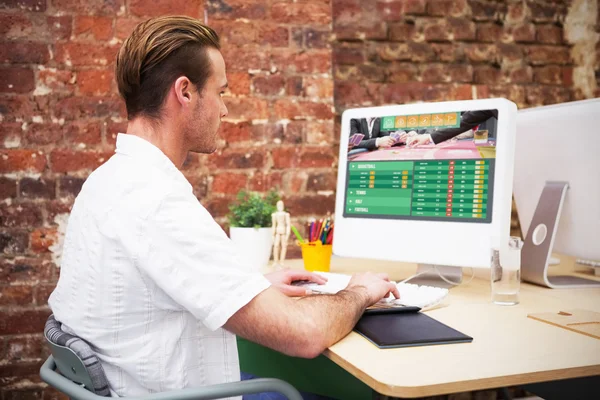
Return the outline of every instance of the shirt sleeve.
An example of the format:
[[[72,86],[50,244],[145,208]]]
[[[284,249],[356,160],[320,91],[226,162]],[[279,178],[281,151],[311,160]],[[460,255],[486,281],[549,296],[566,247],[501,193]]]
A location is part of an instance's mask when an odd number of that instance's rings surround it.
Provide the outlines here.
[[[144,272],[168,295],[177,303],[186,309],[211,330],[215,330],[224,325],[228,319],[257,295],[270,286],[270,282],[260,273],[252,273],[237,254],[235,248],[225,233],[208,212],[191,193],[173,193],[165,197],[154,214],[149,216],[144,231],[140,232],[138,266]]]

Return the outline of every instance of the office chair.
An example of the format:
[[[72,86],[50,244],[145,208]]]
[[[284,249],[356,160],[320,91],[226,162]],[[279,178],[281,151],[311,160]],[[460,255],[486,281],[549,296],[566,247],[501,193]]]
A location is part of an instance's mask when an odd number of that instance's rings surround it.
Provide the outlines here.
[[[87,343],[81,339],[62,331],[60,324],[51,314],[45,325],[44,334],[52,353],[40,368],[40,375],[42,380],[74,400],[99,400],[110,396],[108,381],[99,360]],[[157,393],[134,398],[140,400],[205,400],[265,392],[278,392],[284,395],[290,400],[302,400],[302,396],[293,386],[282,380],[270,378],[262,378],[245,381],[229,383]]]

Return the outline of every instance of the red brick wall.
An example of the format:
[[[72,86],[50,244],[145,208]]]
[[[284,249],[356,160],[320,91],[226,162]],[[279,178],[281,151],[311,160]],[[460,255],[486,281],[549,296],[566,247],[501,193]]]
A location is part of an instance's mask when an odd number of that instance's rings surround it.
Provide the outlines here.
[[[116,132],[125,129],[124,108],[116,94],[112,69],[115,52],[136,23],[152,15],[183,13],[205,19],[221,33],[231,89],[226,101],[230,112],[222,127],[223,141],[216,155],[190,157],[184,167],[198,197],[225,227],[228,203],[240,188],[264,191],[274,187],[281,189],[294,224],[301,225],[310,216],[322,217],[333,210],[337,156],[336,116],[348,106],[498,96],[508,97],[522,106],[565,101],[583,97],[570,78],[579,64],[570,57],[570,45],[563,40],[563,26],[569,2],[406,0],[375,1],[341,0],[157,0],[0,0],[0,399],[49,398],[56,395],[39,382],[38,367],[47,353],[40,334],[49,311],[45,303],[57,280],[60,239],[71,204],[88,174],[112,154]],[[288,256],[299,255],[291,244]]]

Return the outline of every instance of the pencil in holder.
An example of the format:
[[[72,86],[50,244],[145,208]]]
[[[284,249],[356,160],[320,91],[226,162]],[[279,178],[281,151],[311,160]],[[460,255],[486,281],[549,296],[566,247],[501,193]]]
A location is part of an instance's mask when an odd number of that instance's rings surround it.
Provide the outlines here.
[[[314,271],[329,272],[332,253],[332,244],[324,245],[318,240],[310,243],[305,242],[299,243],[301,250],[305,269],[309,271]]]

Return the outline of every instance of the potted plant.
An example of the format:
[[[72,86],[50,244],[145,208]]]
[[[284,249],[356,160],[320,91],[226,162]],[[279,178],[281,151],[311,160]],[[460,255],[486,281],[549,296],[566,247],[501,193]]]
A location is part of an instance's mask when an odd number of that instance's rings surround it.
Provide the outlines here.
[[[228,216],[230,225],[230,237],[243,260],[252,268],[259,271],[263,269],[268,263],[271,254],[273,243],[272,222],[272,218],[271,214],[276,211],[276,204],[280,197],[276,191],[272,190],[263,196],[255,192],[249,192],[243,189],[237,194],[236,201],[229,205],[230,212]]]

